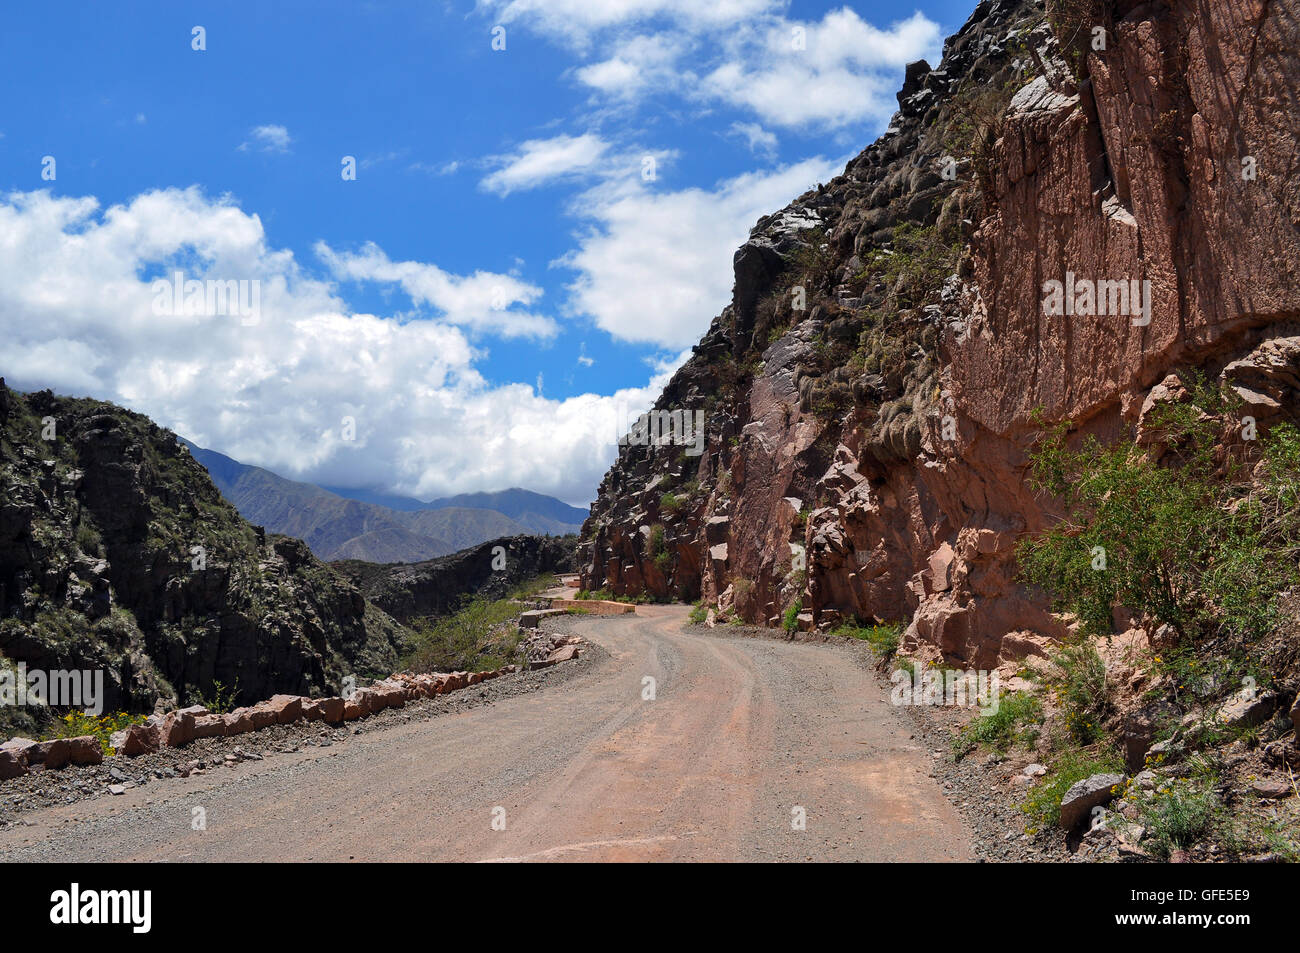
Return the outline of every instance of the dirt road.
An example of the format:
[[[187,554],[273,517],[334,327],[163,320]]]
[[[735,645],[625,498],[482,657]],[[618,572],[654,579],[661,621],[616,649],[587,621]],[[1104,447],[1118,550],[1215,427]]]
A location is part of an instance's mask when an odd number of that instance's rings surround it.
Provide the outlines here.
[[[595,861],[600,860],[971,860],[970,833],[931,776],[931,759],[870,674],[844,648],[682,631],[686,608],[647,606],[632,617],[573,617],[564,627],[606,648],[610,658],[560,686],[459,713],[367,731],[342,745],[240,765],[219,775],[162,780],[122,796],[33,812],[26,818],[36,824],[0,832],[0,860],[188,860],[192,861],[355,860]],[[206,815],[206,830],[194,830],[195,807]]]

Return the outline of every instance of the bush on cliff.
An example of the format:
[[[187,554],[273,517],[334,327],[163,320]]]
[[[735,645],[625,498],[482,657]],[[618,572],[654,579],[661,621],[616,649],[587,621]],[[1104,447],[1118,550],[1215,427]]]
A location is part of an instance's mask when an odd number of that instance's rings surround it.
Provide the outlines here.
[[[1279,596],[1297,581],[1296,555],[1300,537],[1300,431],[1280,423],[1260,444],[1255,483],[1247,481],[1247,450],[1225,445],[1221,438],[1227,407],[1221,395],[1198,383],[1191,402],[1156,408],[1152,431],[1160,435],[1162,458],[1129,438],[1107,448],[1090,435],[1076,450],[1068,447],[1066,426],[1051,430],[1031,453],[1034,487],[1061,498],[1065,515],[1045,533],[1022,543],[1020,557],[1025,578],[1056,594],[1058,607],[1077,615],[1084,633],[1105,634],[1112,630],[1112,610],[1121,606],[1170,626],[1182,640],[1225,633],[1252,641],[1276,626]]]

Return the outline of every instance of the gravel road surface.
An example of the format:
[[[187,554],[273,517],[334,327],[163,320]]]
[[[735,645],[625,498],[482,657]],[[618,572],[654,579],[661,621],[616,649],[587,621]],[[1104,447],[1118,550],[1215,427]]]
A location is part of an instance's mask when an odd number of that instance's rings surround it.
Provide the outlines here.
[[[244,762],[218,774],[160,780],[117,797],[31,810],[24,824],[0,831],[0,862],[53,860],[84,861],[470,860],[475,861],[731,860],[958,861],[975,859],[971,832],[934,777],[933,761],[908,717],[890,705],[876,677],[843,647],[728,636],[724,630],[685,630],[686,606],[640,606],[636,615],[568,617],[562,627],[602,646],[609,655],[561,684],[454,713],[376,727],[343,743]],[[195,830],[196,808],[201,808],[207,829]]]

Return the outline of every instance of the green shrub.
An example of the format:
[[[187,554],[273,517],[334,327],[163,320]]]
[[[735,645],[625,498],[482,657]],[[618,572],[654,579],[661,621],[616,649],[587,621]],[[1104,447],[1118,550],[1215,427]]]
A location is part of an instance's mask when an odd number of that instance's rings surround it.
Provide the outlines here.
[[[190,703],[201,705],[211,713],[223,714],[235,709],[239,692],[238,681],[228,689],[221,680],[213,680],[213,694],[208,696],[199,691],[195,691],[190,694]]]
[[[500,631],[519,613],[519,605],[510,599],[492,600],[479,596],[467,599],[456,613],[433,622],[419,621],[412,624],[415,634],[404,661],[404,666],[418,672],[465,670],[475,670],[476,658],[500,648],[498,644],[514,634]]]
[[[875,249],[868,253],[860,277],[880,279],[894,294],[900,308],[917,307],[936,297],[946,279],[955,272],[963,246],[956,236],[944,232],[936,226],[923,227],[905,221],[894,228],[890,250]]]
[[[667,551],[665,529],[662,524],[654,524],[650,528],[645,540],[645,556],[652,559]]]
[[[101,534],[89,523],[83,521],[78,524],[75,536],[77,546],[81,552],[91,556],[103,556],[103,542]]]
[[[794,602],[786,608],[783,617],[783,627],[785,632],[792,634],[798,629],[798,616],[802,610],[802,598],[796,598]]]
[[[900,646],[903,627],[901,623],[883,623],[869,626],[850,624],[840,625],[829,633],[834,636],[859,639],[867,642],[876,657],[888,660],[894,656]],[[913,671],[909,666],[908,671]]]
[[[693,624],[702,624],[707,621],[708,613],[708,608],[702,600],[696,602],[693,607],[689,616],[689,621]]]
[[[1103,733],[1101,725],[1110,708],[1110,700],[1104,662],[1091,642],[1068,645],[1050,659],[1061,672],[1061,677],[1048,681],[1062,710],[1067,730],[1078,745],[1087,745],[1099,739]]]
[[[1034,486],[1061,498],[1066,515],[1043,535],[1023,542],[1019,551],[1024,578],[1056,594],[1058,607],[1076,614],[1085,633],[1110,633],[1113,608],[1122,606],[1171,626],[1181,640],[1226,631],[1254,640],[1277,624],[1277,597],[1299,579],[1295,559],[1300,538],[1300,515],[1295,506],[1300,478],[1300,435],[1289,425],[1277,425],[1262,444],[1263,479],[1253,490],[1243,483],[1244,467],[1238,455],[1223,459],[1218,414],[1226,410],[1222,396],[1197,382],[1193,403],[1158,407],[1152,419],[1170,458],[1168,466],[1154,463],[1148,453],[1129,438],[1107,448],[1089,436],[1077,450],[1067,447],[1065,426],[1052,430],[1031,452]]]
[[[1203,777],[1163,778],[1158,788],[1137,797],[1140,822],[1147,829],[1150,845],[1157,855],[1167,858],[1173,849],[1186,849],[1218,828],[1224,808],[1211,780]]]
[[[960,758],[978,746],[1004,754],[1016,742],[1030,744],[1037,737],[1036,727],[1042,720],[1041,704],[1035,696],[1023,692],[1016,692],[1001,697],[996,711],[976,716],[968,725],[954,735],[952,742],[953,757]]]
[[[1091,45],[1093,28],[1102,25],[1099,0],[1047,0],[1047,16],[1060,47],[1063,56],[1071,66],[1077,78],[1082,78],[1084,61]]]

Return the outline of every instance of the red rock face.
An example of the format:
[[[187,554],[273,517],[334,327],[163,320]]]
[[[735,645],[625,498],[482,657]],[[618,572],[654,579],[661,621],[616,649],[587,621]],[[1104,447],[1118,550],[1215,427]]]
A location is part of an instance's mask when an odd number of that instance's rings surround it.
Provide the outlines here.
[[[1061,61],[1016,93],[990,157],[981,211],[969,243],[969,259],[932,307],[941,330],[937,373],[908,393],[906,411],[863,409],[862,389],[844,366],[810,381],[807,368],[836,326],[834,307],[796,323],[769,347],[742,397],[706,426],[710,450],[691,473],[708,493],[680,516],[661,511],[662,473],[644,453],[625,451],[601,488],[580,552],[582,586],[709,601],[755,622],[772,623],[797,597],[818,626],[850,616],[908,621],[905,644],[985,667],[1065,634],[1040,595],[1019,584],[1015,548],[1025,534],[1043,529],[1053,510],[1027,486],[1027,450],[1045,424],[1066,420],[1106,438],[1138,425],[1144,409],[1176,387],[1171,371],[1197,367],[1234,385],[1260,423],[1295,415],[1300,389],[1300,181],[1295,170],[1300,128],[1300,26],[1296,6],[1261,0],[1227,0],[1210,4],[1108,4],[1107,50],[1089,55],[1085,81],[1076,84]],[[779,243],[781,217],[818,214],[839,281],[846,281],[875,242],[875,229],[926,187],[921,158],[939,146],[912,109],[914,86],[889,134],[847,167],[846,174],[756,228],[747,247]],[[671,408],[718,392],[719,351],[745,352],[743,309],[759,296],[737,266],[737,295],[656,405]],[[935,75],[982,68],[969,50],[1005,42],[1009,21],[993,19],[964,26]],[[1046,281],[1102,285],[1108,313],[1046,314]],[[838,419],[808,412],[807,389],[836,379],[852,383],[856,406]],[[658,523],[685,574],[666,578],[645,555],[644,527]],[[1150,303],[1116,315],[1120,284]],[[807,583],[792,571],[791,542],[806,549]],[[942,192],[920,214],[922,224],[943,219]]]

